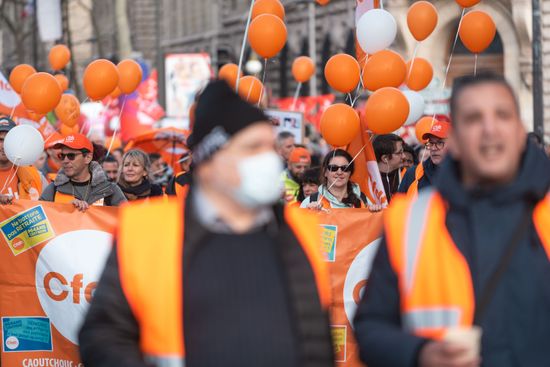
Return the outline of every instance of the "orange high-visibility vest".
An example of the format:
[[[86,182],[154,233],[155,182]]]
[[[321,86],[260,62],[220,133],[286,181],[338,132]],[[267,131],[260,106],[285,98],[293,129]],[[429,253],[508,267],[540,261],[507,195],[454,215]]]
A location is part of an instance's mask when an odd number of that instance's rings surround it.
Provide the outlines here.
[[[422,178],[423,177],[425,172],[424,171],[423,163],[419,163],[416,168],[415,171],[415,180],[412,182],[407,191],[407,197],[413,198],[417,196],[418,192],[418,186],[419,182]]]
[[[17,172],[18,184],[18,194],[20,199],[32,200],[37,201],[42,193],[42,182],[39,171],[35,167],[31,166],[24,166],[18,168]]]
[[[463,326],[471,326],[474,318],[475,300],[471,274],[468,263],[455,244],[446,227],[446,204],[440,194],[432,190],[427,190],[420,193],[416,200],[411,200],[403,196],[396,196],[388,210],[385,217],[385,233],[391,266],[397,275],[400,299],[403,328],[419,336],[441,340],[448,328]],[[533,218],[536,229],[550,261],[550,194],[534,208]]]
[[[54,202],[57,203],[68,204],[72,202],[72,201],[76,199],[73,195],[67,194],[57,191],[55,191],[54,198]],[[105,199],[103,197],[90,205],[97,206],[104,206]]]
[[[188,172],[179,172],[175,177],[174,183],[176,196],[178,198],[181,200],[183,200],[188,190],[188,185],[179,185],[176,179],[181,176],[187,173]]]
[[[175,198],[151,199],[140,205],[127,205],[122,207],[119,219],[120,224],[117,241],[117,251],[121,286],[140,328],[140,348],[147,361],[157,366],[185,366],[184,330],[183,325],[183,278],[182,270],[184,227],[184,211],[185,201]],[[321,306],[327,311],[331,301],[331,292],[326,264],[320,252],[320,227],[315,216],[298,208],[285,207],[285,218],[301,245],[314,271]]]

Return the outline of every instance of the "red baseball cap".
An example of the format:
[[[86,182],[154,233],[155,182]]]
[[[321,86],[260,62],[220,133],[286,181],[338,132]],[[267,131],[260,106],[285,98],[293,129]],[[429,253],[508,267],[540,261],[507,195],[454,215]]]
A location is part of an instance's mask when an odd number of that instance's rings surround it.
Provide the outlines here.
[[[64,136],[57,132],[55,132],[48,136],[45,140],[45,149],[50,149],[63,142],[65,138]]]
[[[85,149],[89,151],[89,152],[93,152],[94,150],[93,146],[89,139],[85,136],[81,134],[71,134],[66,136],[63,140],[54,145],[54,148],[60,148],[64,146],[76,150],[81,150]]]
[[[304,148],[300,147],[296,147],[298,148],[294,148],[290,154],[288,161],[291,163],[300,163],[305,161],[310,162],[311,162],[311,156],[308,150]]]
[[[441,139],[445,139],[448,138],[449,133],[451,129],[451,126],[449,122],[443,121],[436,121],[432,126],[431,130],[423,135],[421,139],[426,140],[428,139],[430,135]]]

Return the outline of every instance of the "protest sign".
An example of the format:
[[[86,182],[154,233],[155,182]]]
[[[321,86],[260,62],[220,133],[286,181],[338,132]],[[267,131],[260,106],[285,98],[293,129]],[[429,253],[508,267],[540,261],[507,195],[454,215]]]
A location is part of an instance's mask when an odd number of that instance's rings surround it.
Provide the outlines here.
[[[336,364],[340,366],[353,367],[364,366],[359,360],[358,347],[354,337],[352,323],[358,304],[367,284],[367,279],[379,242],[382,229],[382,213],[372,213],[365,209],[332,209],[328,212],[318,214],[322,229],[322,250],[330,270],[333,302],[331,310],[331,324]]]
[[[12,205],[0,206],[0,295],[0,311],[2,335],[1,366],[54,366],[73,367],[80,366],[77,335],[101,274],[104,263],[111,249],[112,235],[116,221],[116,208],[92,207],[84,213],[79,212],[71,205],[19,200]]]

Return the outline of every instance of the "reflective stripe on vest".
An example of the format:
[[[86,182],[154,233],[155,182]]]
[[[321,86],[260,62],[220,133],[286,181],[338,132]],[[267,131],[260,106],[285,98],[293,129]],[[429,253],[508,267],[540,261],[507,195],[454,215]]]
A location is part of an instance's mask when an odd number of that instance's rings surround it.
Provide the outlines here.
[[[156,356],[144,355],[145,362],[156,367],[185,367],[185,359],[179,356]]]
[[[456,246],[446,227],[446,205],[440,195],[431,189],[422,191],[416,200],[411,200],[404,197],[396,197],[386,214],[385,221],[386,236],[391,265],[398,277],[403,325],[405,329],[420,336],[438,339],[444,336],[446,329],[458,326],[470,326],[473,321],[475,302],[471,273],[467,262]],[[536,206],[533,215],[535,226],[550,261],[550,195]]]
[[[185,366],[185,355],[183,317],[183,276],[182,271],[185,198],[189,186],[186,186],[184,200],[173,198],[156,198],[138,205],[124,205],[120,211],[119,221],[120,225],[117,240],[117,251],[121,286],[140,328],[140,347],[143,354],[157,366]],[[298,208],[286,207],[284,216],[301,245],[313,269],[321,305],[327,310],[331,302],[331,291],[327,266],[320,251],[320,227],[315,215]]]
[[[407,194],[408,197],[415,197],[418,193],[418,188],[419,182],[422,178],[424,175],[424,170],[423,163],[419,163],[416,168],[415,171],[415,179],[411,184],[408,189]]]

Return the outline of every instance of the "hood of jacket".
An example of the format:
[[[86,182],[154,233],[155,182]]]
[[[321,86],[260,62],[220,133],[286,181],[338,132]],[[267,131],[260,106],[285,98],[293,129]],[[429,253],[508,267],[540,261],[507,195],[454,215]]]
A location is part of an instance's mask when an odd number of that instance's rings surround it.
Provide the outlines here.
[[[520,162],[520,167],[515,179],[510,183],[489,189],[473,188],[465,188],[462,184],[459,163],[451,157],[449,155],[441,166],[437,175],[435,185],[444,198],[453,206],[465,208],[469,206],[480,197],[487,198],[492,202],[499,205],[517,201],[539,201],[544,198],[550,188],[550,160],[540,148],[528,141]]]

